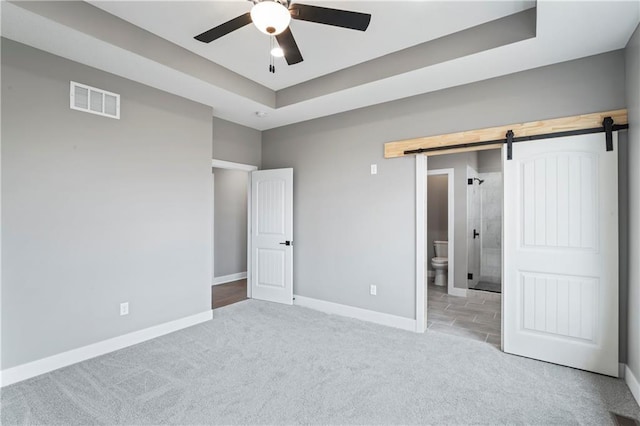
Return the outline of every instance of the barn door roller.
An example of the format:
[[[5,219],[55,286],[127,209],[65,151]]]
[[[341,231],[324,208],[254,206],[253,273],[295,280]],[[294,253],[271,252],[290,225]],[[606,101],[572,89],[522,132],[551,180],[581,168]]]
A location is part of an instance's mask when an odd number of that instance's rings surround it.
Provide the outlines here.
[[[603,121],[603,127],[605,132],[606,146],[606,151],[613,151],[613,139],[612,134],[613,130],[613,126],[614,120],[610,117],[605,117]]]
[[[532,135],[517,137],[513,130],[508,130],[505,135],[505,139],[489,140],[449,145],[435,146],[427,148],[422,148],[403,151],[404,155],[417,154],[438,151],[447,151],[455,149],[470,149],[487,145],[506,144],[507,154],[507,160],[513,159],[513,144],[517,142],[531,141],[538,140],[596,133],[605,133],[606,147],[606,151],[613,151],[613,138],[612,133],[619,130],[628,129],[628,124],[614,124],[614,120],[611,116],[607,116],[603,119],[601,127],[577,129],[572,130]]]
[[[601,127],[576,130],[535,135],[519,137],[514,137],[513,131],[509,130],[506,134],[506,138],[504,142],[507,146],[507,160],[511,160],[513,156],[513,151],[512,144],[515,142],[531,141],[545,139],[562,137],[580,135],[605,132],[606,151],[613,151],[613,131],[628,129],[628,124],[620,125],[615,125],[613,119],[610,117],[605,117]]]
[[[514,134],[512,130],[508,130],[506,134],[507,154],[507,160],[511,160],[512,158],[512,152],[513,148],[512,147]]]

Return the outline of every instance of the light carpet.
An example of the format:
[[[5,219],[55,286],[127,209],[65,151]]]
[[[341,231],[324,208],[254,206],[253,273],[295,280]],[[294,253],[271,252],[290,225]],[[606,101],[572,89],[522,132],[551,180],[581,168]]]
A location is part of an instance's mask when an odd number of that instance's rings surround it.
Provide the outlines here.
[[[190,328],[7,387],[1,394],[1,424],[392,424],[614,424],[609,411],[640,419],[640,409],[622,380],[501,353],[492,345],[434,332],[417,334],[301,308],[248,300],[215,310],[213,320]]]

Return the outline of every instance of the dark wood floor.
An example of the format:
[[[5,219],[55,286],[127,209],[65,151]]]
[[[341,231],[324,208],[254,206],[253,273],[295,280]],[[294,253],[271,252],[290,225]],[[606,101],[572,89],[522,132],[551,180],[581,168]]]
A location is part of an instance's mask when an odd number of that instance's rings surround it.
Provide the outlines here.
[[[232,304],[247,299],[247,280],[244,279],[228,283],[212,286],[212,309],[214,309]]]

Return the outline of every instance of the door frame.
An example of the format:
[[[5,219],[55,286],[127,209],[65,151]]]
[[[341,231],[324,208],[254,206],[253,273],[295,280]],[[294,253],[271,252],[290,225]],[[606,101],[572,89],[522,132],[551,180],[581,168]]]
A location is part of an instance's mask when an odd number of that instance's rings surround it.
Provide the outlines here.
[[[251,179],[250,172],[258,170],[258,167],[253,165],[233,162],[216,159],[212,159],[212,168],[218,168],[222,169],[244,171],[248,172],[247,187],[247,297],[251,299],[251,225]],[[215,191],[215,178],[212,179],[213,204],[212,221],[213,221],[212,232],[212,284],[215,277]],[[214,176],[213,171],[211,176]]]
[[[419,153],[416,157],[416,282],[416,332],[422,333],[426,330],[427,312],[427,287],[425,283],[425,274],[426,254],[429,250],[426,246],[427,238],[426,222],[427,202],[427,178],[431,175],[448,175],[448,256],[449,260],[448,269],[452,272],[448,274],[447,293],[454,295],[458,295],[454,286],[454,253],[455,195],[455,170],[451,168],[428,170],[428,163],[427,156]]]

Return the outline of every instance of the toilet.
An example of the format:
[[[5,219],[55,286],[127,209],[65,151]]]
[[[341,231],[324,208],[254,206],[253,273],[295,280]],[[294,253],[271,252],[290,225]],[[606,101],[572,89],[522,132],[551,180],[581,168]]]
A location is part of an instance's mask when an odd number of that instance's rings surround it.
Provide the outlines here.
[[[434,284],[440,286],[447,286],[448,255],[448,241],[434,241],[435,257],[432,258],[431,261],[432,266],[435,271],[435,279]]]

